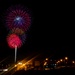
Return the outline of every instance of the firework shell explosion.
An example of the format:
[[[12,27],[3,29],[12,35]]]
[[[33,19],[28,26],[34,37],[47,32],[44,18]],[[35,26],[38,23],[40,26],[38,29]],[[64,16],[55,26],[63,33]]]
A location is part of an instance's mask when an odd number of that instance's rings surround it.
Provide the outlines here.
[[[18,28],[13,28],[10,32],[10,34],[15,34],[19,36],[22,41],[22,44],[25,43],[26,38],[26,34],[25,33],[22,29]]]
[[[8,34],[7,41],[10,48],[15,48],[16,45],[19,49],[20,48],[22,44],[22,42],[18,35],[14,34],[10,34],[9,36]]]
[[[23,31],[27,31],[31,24],[31,19],[30,15],[27,10],[25,10],[22,6],[18,5],[14,6],[13,6],[9,8],[7,14],[6,19],[6,23],[7,27],[11,30],[12,28],[16,28],[17,27],[23,29]]]
[[[18,28],[13,28],[11,31],[11,33],[14,33],[18,35],[23,35],[25,33],[22,29]]]

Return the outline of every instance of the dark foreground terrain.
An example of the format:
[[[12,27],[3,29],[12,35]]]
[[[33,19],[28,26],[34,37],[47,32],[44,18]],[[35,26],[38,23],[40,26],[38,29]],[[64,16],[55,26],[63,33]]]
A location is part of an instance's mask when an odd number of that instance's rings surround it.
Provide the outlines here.
[[[32,70],[34,71],[29,70],[31,71],[27,71],[21,70],[16,72],[12,75],[54,75],[52,74],[58,75],[56,74],[61,75],[65,75],[63,74],[69,75],[67,74],[72,75],[74,75],[75,73],[75,68],[64,68],[60,69],[52,70],[40,71]]]

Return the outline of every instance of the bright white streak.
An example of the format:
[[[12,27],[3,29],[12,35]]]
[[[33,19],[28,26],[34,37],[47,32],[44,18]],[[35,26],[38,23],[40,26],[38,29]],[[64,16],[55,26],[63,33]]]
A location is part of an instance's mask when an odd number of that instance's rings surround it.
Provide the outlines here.
[[[17,46],[15,44],[15,61],[16,63],[17,53]]]

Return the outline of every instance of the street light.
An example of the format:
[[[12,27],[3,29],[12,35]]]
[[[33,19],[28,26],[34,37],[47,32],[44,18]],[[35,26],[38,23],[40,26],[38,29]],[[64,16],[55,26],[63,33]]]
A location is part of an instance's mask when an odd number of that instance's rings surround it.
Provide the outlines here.
[[[56,62],[57,64],[61,62],[59,61]]]
[[[64,60],[60,59],[61,62]]]
[[[14,66],[17,67],[17,65]]]
[[[57,62],[60,63],[60,61]]]
[[[68,60],[68,57],[65,57],[65,60]]]
[[[45,59],[48,60],[48,58]]]
[[[18,64],[22,64],[20,61]]]
[[[75,62],[75,61],[72,61],[73,65]]]

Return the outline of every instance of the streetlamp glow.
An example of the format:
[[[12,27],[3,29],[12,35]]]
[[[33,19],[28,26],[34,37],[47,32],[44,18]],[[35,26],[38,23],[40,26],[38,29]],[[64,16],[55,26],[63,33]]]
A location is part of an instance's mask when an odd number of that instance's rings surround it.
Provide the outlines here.
[[[65,57],[65,60],[68,60],[68,57]]]
[[[20,61],[18,64],[22,64]]]
[[[48,58],[45,59],[48,60]]]
[[[60,59],[61,62],[64,60]]]
[[[72,61],[73,65],[75,62],[73,61]]]

